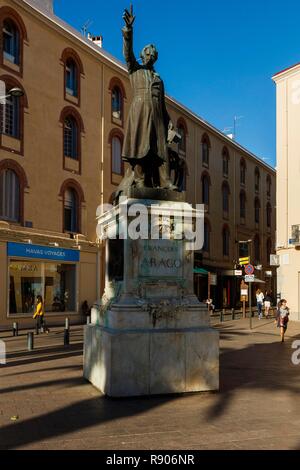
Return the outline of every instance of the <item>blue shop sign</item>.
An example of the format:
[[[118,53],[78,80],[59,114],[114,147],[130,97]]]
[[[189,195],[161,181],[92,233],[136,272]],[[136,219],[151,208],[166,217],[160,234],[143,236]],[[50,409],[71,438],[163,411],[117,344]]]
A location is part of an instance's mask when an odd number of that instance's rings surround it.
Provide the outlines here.
[[[34,245],[13,243],[7,243],[7,253],[8,257],[29,258],[35,259],[52,260],[63,262],[80,262],[80,252],[76,250],[67,249]]]

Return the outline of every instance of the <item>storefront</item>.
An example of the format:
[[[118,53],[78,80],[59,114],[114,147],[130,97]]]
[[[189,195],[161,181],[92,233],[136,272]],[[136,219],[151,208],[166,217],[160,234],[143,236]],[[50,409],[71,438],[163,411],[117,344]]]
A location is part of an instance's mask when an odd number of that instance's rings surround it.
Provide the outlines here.
[[[43,296],[46,313],[50,313],[65,312],[74,313],[78,311],[78,266],[80,259],[80,252],[77,250],[73,250],[58,248],[52,248],[35,245],[27,245],[15,243],[7,243],[8,270],[8,282],[9,290],[7,311],[9,316],[15,317],[19,315],[33,315],[35,303],[37,295]]]
[[[82,320],[81,305],[86,300],[90,307],[97,298],[98,293],[97,285],[99,278],[97,265],[99,267],[98,251],[96,247],[65,248],[47,245],[29,244],[14,242],[0,242],[0,280],[1,284],[0,297],[0,328],[11,325],[13,321],[19,321],[21,326],[29,326],[32,321],[37,296],[41,295],[44,301],[46,314],[49,322],[61,324],[67,315],[75,321]]]

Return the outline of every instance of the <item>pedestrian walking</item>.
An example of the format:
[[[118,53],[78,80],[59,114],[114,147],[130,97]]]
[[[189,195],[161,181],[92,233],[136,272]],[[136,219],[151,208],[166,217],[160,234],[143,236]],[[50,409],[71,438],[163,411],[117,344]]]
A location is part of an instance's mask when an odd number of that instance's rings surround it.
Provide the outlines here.
[[[32,318],[36,320],[36,329],[37,333],[44,332],[49,333],[49,329],[46,327],[44,305],[42,296],[38,295],[37,298],[36,309],[34,314]]]
[[[269,317],[270,307],[271,309],[272,299],[271,294],[268,290],[264,299],[265,316],[267,320]]]
[[[284,298],[278,303],[277,314],[277,319],[275,320],[275,324],[277,324],[277,327],[280,328],[281,341],[282,343],[284,342],[284,338],[289,320],[289,309],[287,306],[287,302]]]
[[[209,298],[204,302],[206,303],[208,307],[208,311],[212,313],[213,315],[215,311],[215,305],[213,304],[213,300],[210,298]]]
[[[257,305],[258,311],[258,317],[261,321],[262,317],[262,311],[264,299],[264,295],[262,291],[259,289],[257,289],[256,294]]]

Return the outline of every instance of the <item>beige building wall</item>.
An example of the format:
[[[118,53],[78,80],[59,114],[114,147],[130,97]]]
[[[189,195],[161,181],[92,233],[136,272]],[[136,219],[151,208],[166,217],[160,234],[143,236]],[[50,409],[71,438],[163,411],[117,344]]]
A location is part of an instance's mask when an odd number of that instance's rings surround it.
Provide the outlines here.
[[[279,256],[278,281],[278,291],[282,298],[287,298],[293,320],[300,320],[300,251],[299,252],[300,242],[297,237],[293,239],[292,227],[300,225],[299,205],[297,192],[299,184],[300,170],[300,161],[299,157],[300,139],[299,127],[300,117],[300,66],[297,65],[277,74],[273,78],[276,84],[277,102],[277,174],[278,180],[277,203],[277,217],[278,221],[277,232],[277,252]]]
[[[84,196],[81,211],[81,233],[77,243],[81,248],[78,288],[78,309],[84,299],[91,303],[100,295],[103,287],[103,249],[99,249],[96,238],[96,210],[99,204],[109,201],[122,178],[111,173],[111,137],[114,133],[123,136],[132,94],[127,71],[124,65],[88,40],[51,13],[50,2],[27,0],[0,0],[0,7],[9,7],[18,13],[25,25],[28,39],[24,41],[23,76],[19,77],[12,68],[0,68],[0,75],[7,75],[16,79],[25,90],[28,102],[24,115],[24,155],[0,147],[0,162],[8,159],[14,161],[24,169],[28,183],[24,195],[24,222],[31,222],[34,228],[0,222],[1,263],[0,270],[7,273],[6,242],[32,239],[33,243],[47,244],[56,242],[66,248],[74,248],[75,241],[63,231],[63,199],[60,189],[69,178],[81,186]],[[179,119],[184,120],[187,131],[186,157],[189,169],[186,186],[186,200],[193,204],[202,203],[202,172],[207,171],[211,179],[210,200],[207,216],[211,228],[209,253],[203,253],[203,266],[221,270],[232,270],[238,258],[236,240],[247,239],[259,234],[261,241],[261,262],[266,270],[269,264],[265,254],[266,241],[270,237],[274,246],[275,224],[275,215],[273,210],[272,227],[268,231],[265,221],[265,207],[268,200],[275,208],[275,171],[173,99],[167,97],[167,105],[175,127]],[[63,129],[60,116],[65,107],[71,107],[80,114],[84,129],[81,136],[81,171],[78,175],[78,165],[67,161],[69,170],[65,169],[63,163]],[[80,105],[64,98],[64,66],[61,53],[67,49],[75,50],[82,64]],[[124,92],[124,118],[122,122],[113,122],[111,106],[111,85],[117,79]],[[244,224],[240,223],[239,211],[240,177],[240,158],[246,160],[247,172],[245,191],[247,199],[246,219]],[[254,223],[254,167],[259,167],[261,178],[260,197],[261,207],[261,221],[258,227]],[[8,286],[3,285],[0,296],[0,323],[10,324],[12,319],[7,317],[7,298]],[[227,219],[222,216],[222,182],[228,180],[230,191],[230,209]],[[210,160],[209,169],[202,166],[202,138],[205,132],[210,140]],[[222,230],[225,223],[230,229],[230,252],[228,257],[224,257],[222,251]],[[222,176],[222,151],[225,145],[230,155],[228,179]],[[269,199],[266,195],[266,175],[272,178],[272,193]],[[36,4],[45,4],[47,8],[41,11],[36,8]],[[16,143],[9,141],[11,148]]]

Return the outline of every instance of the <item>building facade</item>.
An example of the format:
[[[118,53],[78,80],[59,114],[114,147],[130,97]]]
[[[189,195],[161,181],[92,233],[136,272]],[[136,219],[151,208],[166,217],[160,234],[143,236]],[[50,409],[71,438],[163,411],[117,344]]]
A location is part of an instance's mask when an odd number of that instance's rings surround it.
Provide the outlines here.
[[[299,234],[300,224],[299,209],[297,197],[297,188],[299,183],[300,167],[299,151],[300,145],[299,125],[300,119],[300,63],[276,74],[273,78],[276,85],[277,103],[277,172],[278,176],[277,207],[277,218],[278,222],[276,243],[277,247],[278,279],[278,296],[287,299],[291,312],[291,319],[300,321],[300,241]]]
[[[1,118],[0,151],[0,326],[8,326],[14,321],[30,323],[36,295],[41,294],[45,299],[48,321],[63,321],[66,315],[75,320],[80,319],[81,305],[86,300],[90,305],[101,295],[104,283],[104,248],[98,243],[96,235],[96,210],[99,205],[110,201],[123,176],[125,169],[121,159],[124,128],[131,98],[131,90],[126,67],[102,49],[102,37],[84,37],[54,14],[52,0],[0,0],[0,21],[2,37],[0,56],[0,114]],[[167,97],[167,104],[170,115],[182,138],[177,150],[187,162],[188,173],[183,184],[187,201],[193,204],[205,203],[206,209],[204,250],[196,255],[195,287],[200,298],[206,298],[208,290],[208,271],[216,274],[217,285],[211,288],[218,304],[231,305],[236,302],[234,268],[239,256],[239,248],[244,255],[246,248],[236,242],[252,238],[252,262],[262,265],[261,276],[274,288],[266,273],[271,270],[268,260],[274,246],[275,226],[275,171],[270,167],[173,99]],[[13,89],[22,90],[22,96],[13,96]]]

